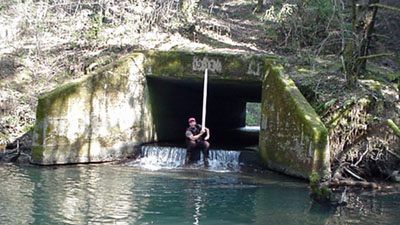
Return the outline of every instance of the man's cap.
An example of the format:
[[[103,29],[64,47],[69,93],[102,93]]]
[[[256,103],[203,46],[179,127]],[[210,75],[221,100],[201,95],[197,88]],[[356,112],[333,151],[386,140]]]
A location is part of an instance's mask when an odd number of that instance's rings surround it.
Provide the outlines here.
[[[192,117],[188,119],[188,121],[189,123],[193,121],[196,121],[195,118]]]

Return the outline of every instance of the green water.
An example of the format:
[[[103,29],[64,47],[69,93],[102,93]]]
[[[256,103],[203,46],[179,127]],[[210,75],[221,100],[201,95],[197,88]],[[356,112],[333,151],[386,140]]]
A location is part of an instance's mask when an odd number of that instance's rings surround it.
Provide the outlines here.
[[[227,224],[282,224],[286,225],[295,224],[400,224],[400,194],[393,192],[382,193],[366,192],[349,195],[349,205],[340,207],[328,207],[313,203],[309,196],[309,191],[306,182],[269,172],[257,173],[221,173],[206,171],[185,169],[175,170],[147,171],[139,168],[117,165],[98,165],[51,167],[19,167],[12,165],[0,165],[0,224],[163,224],[213,224],[218,225]]]

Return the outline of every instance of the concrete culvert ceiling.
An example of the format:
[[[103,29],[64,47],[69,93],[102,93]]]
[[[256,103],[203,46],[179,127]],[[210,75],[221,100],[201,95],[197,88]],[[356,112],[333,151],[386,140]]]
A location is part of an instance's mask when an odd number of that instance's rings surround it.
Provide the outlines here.
[[[146,76],[149,92],[152,113],[159,142],[165,142],[184,143],[185,139],[184,134],[185,130],[188,125],[187,120],[190,117],[195,117],[198,123],[201,123],[203,90],[203,80],[199,79],[188,79],[164,77]],[[258,134],[237,131],[237,129],[245,126],[246,110],[246,102],[261,102],[261,82],[251,81],[209,80],[207,103],[207,114],[206,125],[211,131],[211,140],[213,144],[228,146],[233,145],[257,145],[258,141]]]

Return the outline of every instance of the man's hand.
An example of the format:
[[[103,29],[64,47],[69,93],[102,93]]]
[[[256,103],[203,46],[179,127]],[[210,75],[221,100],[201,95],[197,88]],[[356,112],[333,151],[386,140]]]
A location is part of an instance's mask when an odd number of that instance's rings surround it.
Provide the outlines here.
[[[207,141],[207,139],[208,141],[210,137],[210,133],[208,128],[205,128],[206,135],[207,136],[203,139]]]

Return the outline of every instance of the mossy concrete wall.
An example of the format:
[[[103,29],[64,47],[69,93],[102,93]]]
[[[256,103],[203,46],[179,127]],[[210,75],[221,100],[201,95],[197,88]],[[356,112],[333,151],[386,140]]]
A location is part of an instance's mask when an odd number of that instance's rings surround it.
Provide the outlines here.
[[[140,144],[155,141],[155,136],[150,107],[147,97],[147,89],[143,70],[144,54],[138,53],[125,58],[106,67],[94,74],[87,76],[56,89],[40,97],[38,102],[32,149],[32,162],[45,165],[56,164],[81,163],[103,162],[117,160],[134,154]]]
[[[246,81],[261,81],[264,73],[264,60],[266,56],[235,54],[209,53],[205,52],[190,52],[168,51],[147,51],[144,66],[146,75],[165,77],[197,80],[203,78],[205,69],[208,69],[209,77],[210,80]]]
[[[330,155],[328,141],[328,132],[316,113],[297,88],[292,80],[287,76],[277,67],[273,67],[270,63],[266,63],[266,75],[263,82],[262,95],[262,109],[259,143],[261,157],[266,166],[272,169],[291,175],[308,179],[312,172],[316,172],[322,179],[326,179],[330,177]]]

